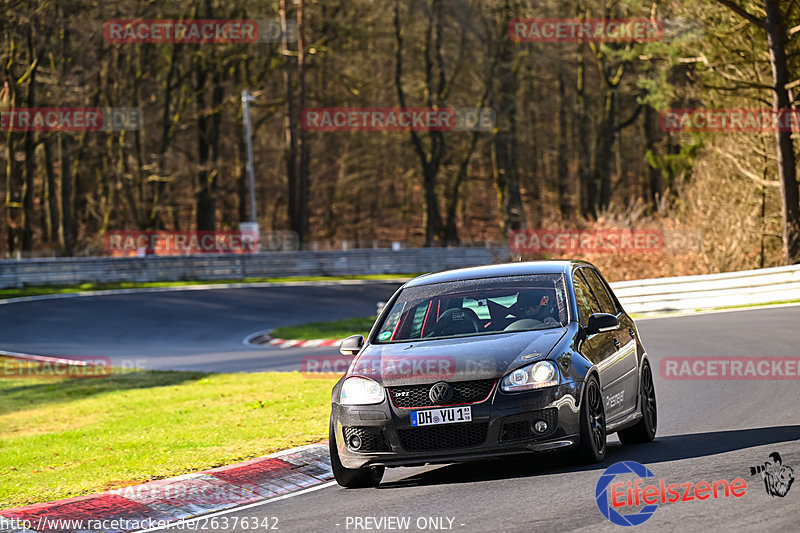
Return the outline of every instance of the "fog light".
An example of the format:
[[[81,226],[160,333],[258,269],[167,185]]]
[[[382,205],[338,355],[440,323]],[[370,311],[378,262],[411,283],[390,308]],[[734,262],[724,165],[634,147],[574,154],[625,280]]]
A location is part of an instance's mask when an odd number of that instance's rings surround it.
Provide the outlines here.
[[[362,445],[362,441],[361,439],[358,435],[354,435],[350,437],[349,442],[351,448],[355,450],[359,450]]]
[[[546,432],[548,428],[548,424],[544,421],[540,420],[534,423],[534,430],[538,433],[542,433]]]

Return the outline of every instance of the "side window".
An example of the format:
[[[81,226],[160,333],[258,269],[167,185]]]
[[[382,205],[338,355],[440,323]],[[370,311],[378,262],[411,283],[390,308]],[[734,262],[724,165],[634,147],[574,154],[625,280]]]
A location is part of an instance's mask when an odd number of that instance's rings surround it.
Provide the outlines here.
[[[394,306],[382,326],[377,336],[378,341],[384,341],[389,340],[403,314],[405,307],[405,303]]]
[[[590,268],[581,268],[580,271],[584,276],[588,283],[593,293],[600,304],[601,312],[615,315],[619,313],[619,311],[614,301],[603,282],[596,272]]]
[[[559,317],[562,323],[562,324],[566,324],[568,320],[568,299],[566,295],[566,291],[563,283],[556,283],[556,293],[557,303],[559,311]]]
[[[399,326],[398,337],[419,337],[428,306],[428,302],[424,301],[409,309],[406,309],[407,306],[405,302],[394,307],[382,326],[377,336],[377,341],[384,341],[393,340],[396,330]]]
[[[588,325],[589,316],[594,313],[601,312],[600,307],[597,301],[594,297],[586,281],[580,274],[580,270],[576,270],[573,276],[573,281],[579,316],[579,323],[584,326]]]
[[[416,307],[411,318],[410,332],[408,332],[408,336],[412,338],[421,337],[421,331],[430,302],[423,302]]]

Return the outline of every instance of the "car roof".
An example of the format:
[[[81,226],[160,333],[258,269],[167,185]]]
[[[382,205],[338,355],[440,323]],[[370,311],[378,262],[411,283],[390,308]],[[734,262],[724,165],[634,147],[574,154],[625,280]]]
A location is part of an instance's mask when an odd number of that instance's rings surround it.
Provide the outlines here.
[[[537,274],[565,274],[570,272],[571,268],[581,265],[592,266],[589,262],[578,260],[550,260],[544,261],[518,262],[471,267],[426,274],[413,279],[405,284],[404,287],[410,287],[465,280],[512,276],[517,276]]]

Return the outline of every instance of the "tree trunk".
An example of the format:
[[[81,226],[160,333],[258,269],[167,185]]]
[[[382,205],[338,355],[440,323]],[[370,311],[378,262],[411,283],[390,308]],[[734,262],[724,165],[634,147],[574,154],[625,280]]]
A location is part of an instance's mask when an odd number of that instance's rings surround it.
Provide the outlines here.
[[[6,152],[8,156],[5,167],[6,175],[4,204],[6,217],[6,237],[9,255],[17,249],[17,240],[18,242],[14,213],[13,209],[18,208],[19,204],[15,200],[15,196],[13,192],[16,182],[17,166],[14,158],[15,150],[14,134],[9,131],[6,134]]]
[[[782,223],[784,261],[788,264],[800,263],[800,204],[796,170],[796,159],[790,130],[781,131],[780,127],[776,129],[777,153],[782,209]],[[774,85],[773,98],[773,105],[776,112],[789,112],[791,108],[791,100],[786,86],[790,80],[788,69],[786,51],[786,29],[780,9],[778,0],[765,0],[766,26]]]
[[[59,227],[59,235],[60,245],[63,250],[65,255],[72,256],[74,251],[73,212],[72,208],[73,202],[73,179],[69,153],[69,147],[71,139],[71,135],[58,132],[58,153],[61,164],[61,188],[60,192],[61,216]]]
[[[611,188],[611,166],[612,150],[615,136],[616,98],[616,87],[604,83],[603,96],[603,105],[602,116],[598,131],[597,147],[594,174],[594,202],[591,210],[593,216],[597,216],[599,212],[608,208],[610,204]]]
[[[87,143],[90,133],[86,132],[82,132],[71,164],[72,174],[72,199],[73,205],[72,212],[73,214],[69,228],[70,236],[70,241],[73,245],[72,255],[75,252],[74,247],[77,245],[81,221],[86,220],[88,199],[88,184],[83,173],[87,171],[81,166],[85,164]],[[97,105],[96,94],[92,104]]]
[[[280,0],[279,6],[281,25],[283,33],[283,52],[287,61],[285,67],[286,107],[285,132],[285,144],[284,153],[286,164],[288,191],[288,214],[290,229],[296,233],[299,239],[302,238],[302,214],[299,201],[299,181],[297,159],[298,155],[297,140],[297,122],[296,118],[294,82],[292,69],[296,67],[288,59],[291,53],[289,44],[287,0]]]
[[[446,218],[443,239],[446,244],[459,244],[460,240],[457,227],[457,214],[459,202],[461,195],[461,185],[465,180],[470,160],[477,144],[479,133],[476,129],[472,134],[464,156],[459,165],[456,175],[451,184],[448,191],[445,208]]]
[[[209,157],[210,147],[208,110],[206,106],[205,89],[207,74],[206,68],[202,61],[198,60],[195,66],[195,81],[197,121],[197,186],[195,199],[196,205],[196,230],[214,231],[215,227],[213,198],[210,189],[210,166]]]
[[[654,212],[658,209],[660,197],[663,193],[663,182],[660,170],[647,163],[647,182],[645,186],[647,200]],[[658,118],[655,111],[650,105],[645,106],[645,113],[643,123],[643,132],[645,139],[645,148],[647,153],[651,154],[655,154],[656,150],[657,136],[657,129],[656,125]]]
[[[423,173],[423,187],[425,206],[425,246],[429,247],[433,245],[437,237],[441,237],[443,233],[443,226],[438,203],[438,195],[436,189],[438,174],[445,146],[444,136],[441,131],[429,131],[428,136],[430,141],[428,150],[423,146],[422,139],[416,131],[409,131],[415,151],[420,159]],[[435,46],[433,36],[434,28],[438,34],[441,30],[441,2],[437,0],[432,0],[432,9],[429,17],[424,50],[426,77],[426,90],[428,97],[428,105],[432,107],[434,94],[437,98],[437,104],[443,104],[438,98],[443,90],[441,81],[438,90],[433,84],[433,63],[431,55]],[[403,40],[399,15],[399,0],[395,0],[393,19],[397,46],[396,51],[395,77],[394,81],[400,107],[406,108],[404,91],[402,85],[402,60]],[[445,75],[440,70],[440,79]]]
[[[591,145],[589,135],[589,118],[587,108],[585,87],[586,77],[583,55],[584,51],[581,44],[578,54],[576,80],[577,102],[577,129],[579,196],[576,203],[582,216],[595,215],[593,208],[596,202],[591,167]]]
[[[34,198],[35,158],[35,134],[31,130],[24,133],[24,150],[25,156],[24,167],[24,181],[22,199],[22,232],[21,247],[23,251],[31,251],[33,246]],[[26,101],[26,107],[35,108],[35,89],[38,58],[34,51],[33,38],[33,26],[28,28],[27,40],[28,58],[31,63],[28,79]]]
[[[196,227],[197,231],[212,231],[216,229],[216,207],[214,190],[217,176],[218,139],[220,106],[222,99],[222,89],[220,81],[220,67],[212,48],[206,56],[199,52],[195,62],[195,101],[198,118],[197,144],[198,148],[197,164]],[[206,105],[207,80],[211,71],[211,106]],[[210,0],[206,0],[204,8],[205,16],[212,18],[213,12]]]
[[[564,74],[560,64],[558,68],[556,90],[557,88],[556,115],[556,128],[557,160],[556,164],[557,172],[557,179],[558,201],[559,209],[562,220],[568,220],[572,218],[572,207],[570,195],[570,177],[568,173],[568,164],[567,153],[568,147],[567,138],[568,134],[567,117],[568,110],[565,95],[566,85],[564,79]]]
[[[45,199],[44,206],[46,211],[45,216],[46,231],[45,238],[50,243],[55,243],[58,239],[59,214],[58,209],[58,194],[56,186],[56,181],[54,165],[54,157],[52,145],[52,137],[47,137],[44,141],[45,180]]]
[[[773,108],[776,113],[791,112],[791,99],[786,86],[790,79],[786,50],[787,32],[783,14],[780,10],[780,2],[776,0],[764,0],[766,19],[761,19],[752,14],[732,0],[717,0],[720,4],[724,5],[748,21],[765,30],[767,34],[771,68],[773,77]],[[800,193],[798,186],[796,171],[796,157],[794,153],[791,131],[780,131],[781,127],[776,129],[777,158],[782,206],[782,235],[784,260],[786,264],[800,263]]]
[[[172,108],[173,80],[177,70],[176,65],[177,51],[180,45],[172,44],[169,62],[169,66],[164,86],[164,107],[161,119],[161,136],[158,156],[158,178],[153,188],[152,202],[149,215],[149,227],[153,229],[162,229],[164,225],[161,209],[161,204],[165,186],[164,181],[166,170],[167,151],[174,135],[173,131],[174,127]]]
[[[309,175],[309,146],[305,129],[300,126],[297,131],[299,156],[296,192],[297,196],[296,205],[296,210],[298,218],[296,231],[301,245],[308,237],[308,211]],[[305,0],[297,0],[297,10],[296,15],[298,27],[298,56],[297,60],[299,100],[299,110],[307,107],[306,75],[305,28]]]
[[[517,128],[518,109],[517,104],[517,95],[519,84],[515,65],[516,57],[514,43],[504,35],[500,42],[497,81],[495,88],[497,96],[497,124],[496,133],[492,139],[493,171],[502,219],[501,228],[505,237],[512,231],[525,228],[525,216],[521,200],[520,185]],[[514,16],[507,0],[504,5],[502,20],[510,20]]]

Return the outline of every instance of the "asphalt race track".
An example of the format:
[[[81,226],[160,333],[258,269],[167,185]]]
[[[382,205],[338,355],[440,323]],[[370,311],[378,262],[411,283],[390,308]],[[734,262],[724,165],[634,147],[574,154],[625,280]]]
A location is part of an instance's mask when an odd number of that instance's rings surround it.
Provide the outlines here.
[[[650,519],[628,531],[800,531],[800,479],[795,481],[785,498],[768,496],[760,476],[750,476],[749,466],[762,465],[775,450],[800,478],[800,382],[796,380],[666,380],[660,375],[659,362],[665,356],[797,356],[800,352],[800,306],[785,306],[636,321],[653,365],[659,409],[658,435],[654,443],[624,447],[612,436],[606,461],[601,465],[575,466],[559,455],[521,457],[464,464],[388,470],[379,489],[346,490],[332,483],[320,489],[225,514],[229,527],[235,520],[277,517],[277,530],[295,532],[350,531],[425,531],[440,527],[454,531],[623,531],[601,515],[595,500],[595,487],[604,469],[624,459],[642,463],[668,484],[744,478],[748,485],[745,496],[661,504]],[[80,298],[0,305],[0,349],[49,355],[109,355],[113,362],[127,358],[145,358],[148,367],[224,371],[280,369],[295,370],[304,354],[336,352],[331,348],[300,349],[248,348],[241,343],[246,335],[278,325],[374,313],[375,301],[387,299],[396,285],[377,283],[354,287],[284,287],[172,292]],[[395,520],[408,518],[409,528],[398,528]],[[239,526],[224,531],[253,531]],[[383,518],[382,525],[394,527],[373,528]]]
[[[151,369],[223,372],[277,370],[284,371],[299,370],[300,359],[307,355],[339,352],[332,348],[284,349],[268,346],[253,347],[244,345],[243,340],[251,334],[279,326],[349,317],[375,315],[377,301],[386,301],[400,285],[395,282],[313,286],[286,286],[135,293],[32,301],[0,305],[0,349],[13,352],[63,357],[78,356],[107,356],[115,366],[140,366]]]
[[[576,468],[564,458],[546,456],[510,459],[454,465],[388,470],[379,489],[347,490],[336,485],[267,504],[223,515],[230,520],[276,517],[281,531],[375,531],[355,526],[371,516],[378,520],[390,517],[410,518],[408,531],[431,530],[429,518],[443,517],[446,526],[452,518],[452,530],[469,532],[600,531],[800,531],[800,481],[796,481],[784,498],[768,496],[759,476],[749,476],[749,467],[762,464],[776,450],[800,478],[800,388],[797,381],[682,381],[662,379],[656,369],[656,392],[659,404],[659,429],[655,442],[623,448],[613,436],[604,465]],[[645,320],[639,322],[640,333],[657,370],[661,357],[707,355],[797,355],[800,350],[800,306]],[[601,515],[595,500],[595,488],[603,469],[624,459],[642,463],[667,484],[742,478],[749,484],[744,497],[662,504],[645,524],[627,528],[613,524]]]

